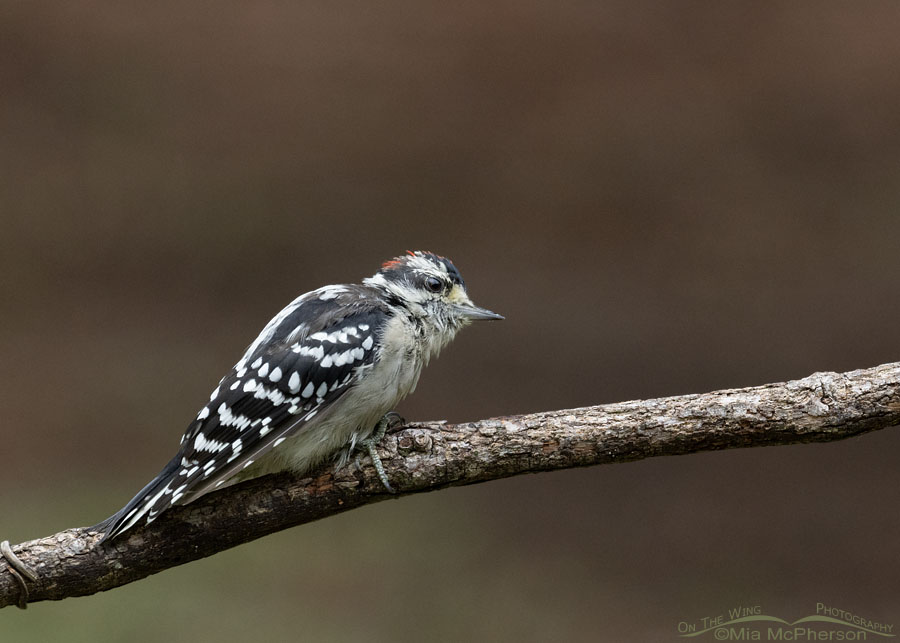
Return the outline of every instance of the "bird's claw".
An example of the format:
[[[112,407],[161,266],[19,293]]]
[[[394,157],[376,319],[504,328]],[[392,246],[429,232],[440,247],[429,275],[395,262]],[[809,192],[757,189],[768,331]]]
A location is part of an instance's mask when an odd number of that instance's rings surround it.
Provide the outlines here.
[[[372,435],[368,438],[360,442],[360,446],[365,448],[372,461],[374,467],[381,483],[388,492],[392,494],[396,493],[389,481],[383,465],[376,449],[376,445],[383,439],[389,429],[392,429],[403,424],[405,420],[397,413],[392,411],[383,416],[377,425]],[[359,466],[359,461],[357,457],[357,466]]]

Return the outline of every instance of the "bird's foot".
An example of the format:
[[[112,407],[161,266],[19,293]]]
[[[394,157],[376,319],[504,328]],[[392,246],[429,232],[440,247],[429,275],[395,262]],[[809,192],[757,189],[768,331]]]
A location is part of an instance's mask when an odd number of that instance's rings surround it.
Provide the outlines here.
[[[359,443],[360,447],[365,449],[371,459],[379,479],[386,490],[392,494],[397,493],[390,484],[383,465],[375,447],[384,437],[389,429],[402,425],[406,421],[397,413],[392,411],[388,413],[380,420],[371,436]]]

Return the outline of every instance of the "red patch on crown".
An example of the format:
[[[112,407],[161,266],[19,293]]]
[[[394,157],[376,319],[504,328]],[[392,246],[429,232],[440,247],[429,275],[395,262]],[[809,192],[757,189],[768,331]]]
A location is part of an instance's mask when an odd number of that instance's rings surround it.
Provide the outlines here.
[[[386,261],[382,265],[382,269],[391,269],[397,267],[405,261],[405,257],[396,257],[396,258]],[[428,251],[413,251],[407,250],[406,253],[408,256],[413,257],[424,255],[431,255],[440,259],[446,259],[442,256]]]

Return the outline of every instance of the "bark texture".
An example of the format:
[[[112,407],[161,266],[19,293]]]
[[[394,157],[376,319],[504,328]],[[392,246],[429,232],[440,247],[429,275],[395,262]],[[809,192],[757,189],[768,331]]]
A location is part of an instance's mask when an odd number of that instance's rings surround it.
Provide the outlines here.
[[[804,379],[756,387],[497,418],[455,425],[440,422],[409,424],[387,435],[379,449],[389,477],[400,495],[486,481],[520,474],[728,448],[833,441],[900,424],[900,362],[844,373],[816,373]],[[392,497],[385,492],[367,459],[361,472],[352,466],[335,473],[326,465],[313,477],[298,478],[285,472],[251,480],[208,495],[187,506],[169,510],[149,526],[128,532],[113,542],[97,546],[100,535],[85,528],[74,528],[12,547],[14,554],[38,576],[35,581],[10,571],[7,561],[0,558],[0,606],[23,604],[26,587],[28,602],[95,594],[280,530]]]

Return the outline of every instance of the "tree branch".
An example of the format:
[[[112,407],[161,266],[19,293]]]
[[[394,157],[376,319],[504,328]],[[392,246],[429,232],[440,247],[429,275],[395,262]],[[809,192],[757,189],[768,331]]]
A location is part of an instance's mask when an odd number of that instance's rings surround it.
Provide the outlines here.
[[[455,425],[440,422],[407,425],[387,436],[378,448],[390,479],[401,495],[502,478],[519,474],[729,448],[833,441],[900,424],[900,362],[844,373],[816,373],[804,379],[756,387],[490,419]],[[137,529],[112,542],[97,546],[100,535],[83,528],[74,528],[11,548],[20,559],[37,574],[37,580],[16,579],[4,560],[0,564],[0,607],[22,603],[22,583],[26,584],[31,602],[85,595],[107,590],[271,533],[388,498],[370,465],[359,471],[352,466],[335,473],[326,465],[313,477],[299,478],[287,473],[266,476],[223,489],[186,506],[172,509],[144,529]]]

